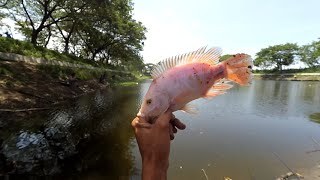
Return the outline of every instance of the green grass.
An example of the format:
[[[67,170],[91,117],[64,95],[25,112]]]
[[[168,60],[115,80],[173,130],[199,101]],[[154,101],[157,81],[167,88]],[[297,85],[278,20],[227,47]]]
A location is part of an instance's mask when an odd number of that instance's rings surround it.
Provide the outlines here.
[[[136,85],[139,83],[137,82],[128,81],[124,82],[120,82],[115,85],[122,86],[131,86]]]
[[[316,113],[314,113],[309,115],[309,117],[311,120],[312,121],[319,123],[320,123],[320,112]]]
[[[77,78],[81,80],[87,80],[100,77],[100,75],[104,72],[101,70],[95,70],[76,68],[65,67],[50,65],[51,66],[45,65],[37,65],[37,69],[41,72],[46,74],[50,74],[53,78],[66,79],[70,74],[74,72],[75,73]]]
[[[84,59],[71,55],[72,54],[61,53],[57,51],[47,49],[43,47],[37,46],[35,46],[29,42],[12,39],[10,38],[0,37],[0,52],[9,53],[13,53],[31,57],[42,58],[49,60],[53,60],[60,61],[69,62],[73,63],[90,65],[98,67],[99,66],[109,66],[107,65],[103,65],[96,62]]]
[[[37,65],[37,70],[44,74],[49,75],[54,78],[57,79],[65,80],[71,73],[75,73],[77,78],[77,79],[82,80],[99,79],[99,78],[102,74],[106,73],[106,81],[112,84],[117,85],[126,85],[130,84],[130,82],[134,83],[138,82],[141,78],[136,78],[133,74],[129,74],[121,72],[113,72],[101,70],[97,70],[85,69],[77,68],[65,67],[57,66],[49,65],[51,66],[45,65]]]
[[[35,46],[29,42],[12,39],[10,38],[0,37],[0,52],[20,54],[20,55],[33,57],[42,58],[49,60],[61,61],[79,64],[90,65],[97,67],[115,70],[124,71],[123,67],[104,64],[99,63],[77,57],[69,54],[61,53],[57,51],[47,49],[43,47]],[[101,70],[96,69],[96,70],[77,68],[57,66],[55,65],[36,65],[38,71],[42,73],[46,76],[50,76],[54,78],[62,79],[66,79],[70,74],[74,72],[79,80],[87,80],[95,78],[99,78],[105,71],[106,77],[107,82],[117,85],[133,85],[140,81],[151,78],[147,76],[140,76],[141,73],[135,70],[130,70],[130,74],[121,72],[113,72]],[[12,73],[9,66],[0,66],[0,76],[3,75],[14,76],[14,73]],[[24,82],[23,77],[19,77],[19,81]]]
[[[141,76],[134,73],[133,72],[135,79],[128,81],[129,80],[119,81],[113,81],[113,85],[118,86],[133,86],[137,85],[141,82],[148,79],[152,79],[151,78],[150,76],[144,76],[146,75]]]

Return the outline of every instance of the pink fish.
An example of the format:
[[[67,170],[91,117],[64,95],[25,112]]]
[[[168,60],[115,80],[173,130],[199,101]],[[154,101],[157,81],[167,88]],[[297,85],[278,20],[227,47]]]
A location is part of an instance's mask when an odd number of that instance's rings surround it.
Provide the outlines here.
[[[199,98],[208,98],[224,94],[226,90],[233,86],[227,82],[233,81],[241,85],[248,85],[251,81],[252,60],[250,56],[245,54],[238,54],[224,61],[219,63],[219,59],[221,55],[221,49],[217,48],[213,48],[206,50],[205,47],[196,51],[186,54],[166,59],[155,66],[151,73],[153,80],[143,101],[141,107],[137,116],[146,118],[150,123],[157,117],[168,110],[173,111],[182,110],[186,112],[192,113],[193,109],[187,103]]]

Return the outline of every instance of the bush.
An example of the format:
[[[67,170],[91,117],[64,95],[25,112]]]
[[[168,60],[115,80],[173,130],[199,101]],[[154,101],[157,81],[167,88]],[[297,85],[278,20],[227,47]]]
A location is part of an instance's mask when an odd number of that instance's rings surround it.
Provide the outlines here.
[[[65,61],[73,63],[82,64],[89,64],[97,67],[102,65],[100,64],[99,64],[90,60],[82,59],[78,57],[69,54],[61,53],[60,53],[56,51],[47,49],[43,47],[37,46],[35,46],[29,42],[17,40],[9,38],[4,37],[0,37],[0,52],[9,53],[13,53],[22,55],[27,56],[42,58],[49,60]]]
[[[0,75],[12,75],[12,73],[11,69],[9,65],[3,64],[2,66],[1,64],[0,71]]]

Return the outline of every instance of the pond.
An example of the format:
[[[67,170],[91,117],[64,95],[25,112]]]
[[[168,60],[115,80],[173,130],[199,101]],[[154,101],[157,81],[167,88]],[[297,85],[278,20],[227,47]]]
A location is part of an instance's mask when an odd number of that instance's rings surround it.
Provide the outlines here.
[[[235,179],[273,179],[289,171],[281,161],[285,162],[290,168],[305,175],[320,162],[320,147],[316,142],[320,141],[320,125],[308,119],[311,114],[320,112],[320,82],[271,81],[255,80],[251,86],[247,87],[236,86],[225,94],[210,100],[200,99],[191,103],[198,107],[199,112],[196,116],[179,112],[174,114],[187,125],[187,129],[179,132],[172,144],[168,174],[168,179],[206,179],[204,171],[209,179],[221,179],[226,176]],[[147,81],[136,86],[113,88],[87,95],[47,113],[40,113],[22,123],[0,133],[3,137],[2,152],[2,158],[6,159],[6,163],[15,167],[12,171],[8,170],[7,173],[62,176],[66,179],[70,178],[87,179],[140,179],[141,163],[140,156],[130,124],[131,120],[135,117],[142,99],[152,81]]]

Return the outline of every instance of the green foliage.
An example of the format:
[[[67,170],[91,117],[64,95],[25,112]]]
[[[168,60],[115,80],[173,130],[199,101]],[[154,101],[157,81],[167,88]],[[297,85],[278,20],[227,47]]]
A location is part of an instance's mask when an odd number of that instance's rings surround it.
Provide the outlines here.
[[[25,35],[26,39],[35,45],[42,47],[46,47],[53,37],[58,38],[58,43],[54,42],[57,49],[63,47],[63,52],[68,53],[88,61],[97,62],[108,64],[109,62],[116,63],[119,61],[130,66],[135,63],[139,66],[143,62],[139,52],[142,50],[146,29],[141,22],[134,20],[132,16],[133,4],[131,0],[101,0],[97,1],[79,0],[52,0],[48,1],[38,0],[10,0],[10,3],[6,3],[0,10],[7,9],[11,12],[5,15],[15,21],[20,32]],[[39,54],[28,53],[21,50],[15,52],[39,57]]]
[[[285,65],[289,65],[293,63],[295,58],[298,54],[299,47],[295,44],[289,43],[285,44],[277,45],[274,46],[270,46],[267,48],[262,49],[261,51],[256,54],[257,57],[254,62],[254,65],[266,68],[274,67],[277,70],[282,71],[282,66]]]
[[[222,56],[221,56],[219,60],[220,62],[224,61],[233,56],[234,55],[227,54]]]
[[[309,68],[297,69],[292,69],[282,70],[281,74],[282,73],[320,73],[320,67],[313,67]],[[270,70],[256,70],[252,71],[255,73],[270,74],[276,74],[280,73],[277,69],[274,69]]]
[[[46,74],[50,74],[53,78],[65,79],[64,80],[72,73],[75,73],[77,78],[81,80],[87,80],[95,78],[98,78],[103,72],[104,71],[95,70],[83,69],[77,68],[63,67],[59,66],[37,65],[37,69],[42,72]]]
[[[99,64],[95,62],[90,61],[68,54],[60,53],[56,51],[47,49],[39,46],[35,46],[29,42],[23,41],[2,37],[0,37],[0,52],[11,53],[19,54],[21,55],[42,58],[49,60],[65,61],[68,62],[82,64],[89,64],[95,66],[99,66]]]
[[[320,65],[320,41],[315,41],[310,44],[302,46],[300,50],[301,57],[301,61],[305,63],[310,67],[315,67]]]
[[[313,121],[319,123],[320,123],[320,112],[316,113],[314,113],[309,115],[309,118]]]
[[[12,71],[9,65],[3,64],[2,66],[1,64],[0,71],[0,76],[3,75],[11,76],[12,75]]]

